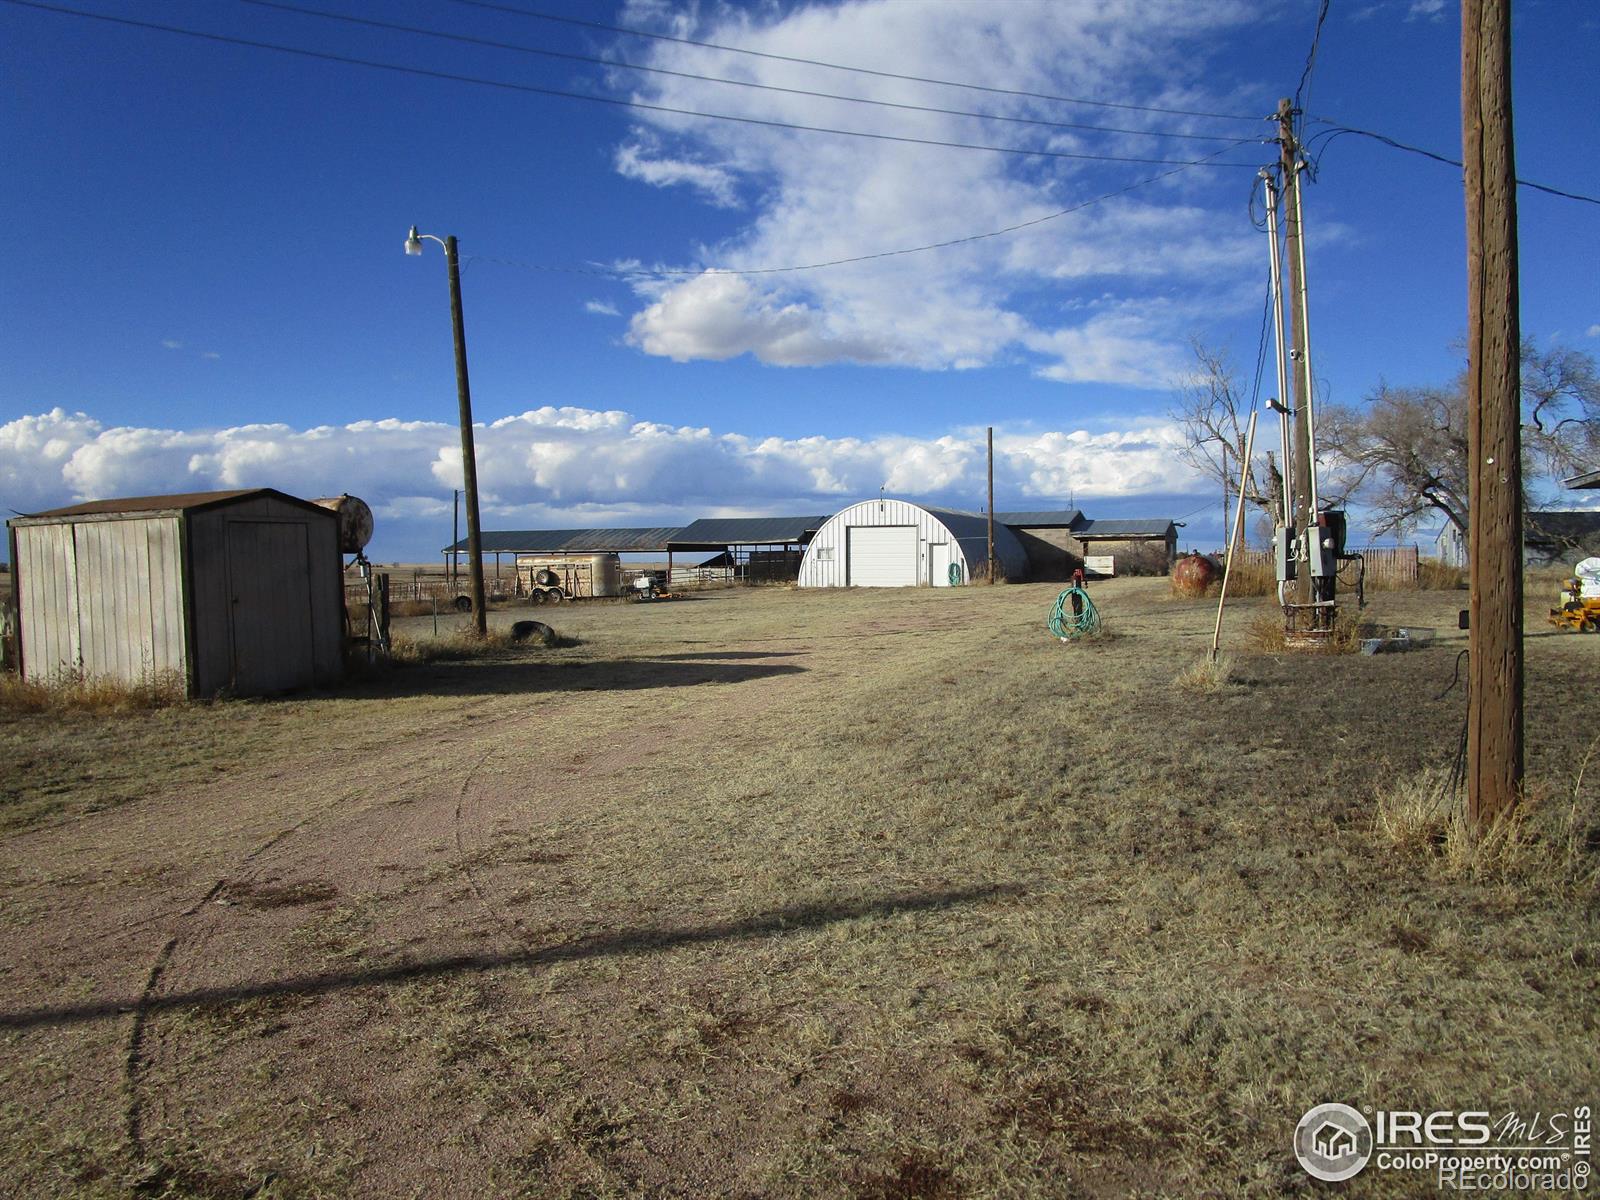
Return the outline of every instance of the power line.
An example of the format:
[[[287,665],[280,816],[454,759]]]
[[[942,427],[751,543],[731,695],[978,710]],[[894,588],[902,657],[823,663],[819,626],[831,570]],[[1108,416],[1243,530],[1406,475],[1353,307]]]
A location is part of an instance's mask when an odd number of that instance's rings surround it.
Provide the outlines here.
[[[779,93],[916,112],[965,117],[1040,127],[1214,142],[1234,142],[1234,135],[1204,134],[1066,122],[898,102],[693,73],[503,41],[441,31],[310,8],[273,0],[238,0],[243,4],[323,19],[554,59]]]
[[[1203,160],[1197,160],[1099,195],[1067,208],[996,230],[910,247],[870,253],[800,265],[743,269],[706,268],[618,269],[562,267],[531,264],[518,260],[475,255],[470,261],[481,261],[533,271],[590,275],[611,278],[690,276],[713,274],[737,276],[766,275],[814,270],[930,251],[995,238],[1055,220],[1177,174],[1193,165],[1205,165]],[[1219,154],[1254,140],[1243,139],[1212,154]]]
[[[1463,170],[1465,165],[1461,161],[1436,152],[1404,143],[1380,133],[1343,125],[1323,118],[1312,118],[1316,122],[1330,127],[1314,134],[1310,140],[1323,139],[1322,145],[1317,154],[1316,164],[1319,168],[1322,155],[1335,138],[1344,135],[1355,135],[1374,140],[1389,147],[1424,157]],[[1600,205],[1600,198],[1565,190],[1520,178],[1515,181],[1519,186],[1564,198]]]
[[[772,60],[914,82],[1050,101],[1193,117],[1256,122],[1267,118],[1056,95],[906,74],[760,51],[679,37],[559,15],[483,0],[450,0],[461,5],[626,35],[757,57]]]
[[[1323,27],[1329,12],[1330,0],[1321,0],[1312,38],[1303,69],[1294,97],[1294,108],[1298,111],[1302,111],[1302,97],[1307,88],[1313,73]]]
[[[29,0],[0,0],[10,5],[220,43],[267,50],[324,61],[507,90],[604,104],[616,107],[659,112],[759,126],[891,142],[987,152],[1026,157],[1181,166],[1240,167],[1251,168],[1251,164],[1211,162],[1204,157],[1194,161],[1039,150],[814,126],[775,120],[707,112],[509,82],[378,61],[96,13]]]

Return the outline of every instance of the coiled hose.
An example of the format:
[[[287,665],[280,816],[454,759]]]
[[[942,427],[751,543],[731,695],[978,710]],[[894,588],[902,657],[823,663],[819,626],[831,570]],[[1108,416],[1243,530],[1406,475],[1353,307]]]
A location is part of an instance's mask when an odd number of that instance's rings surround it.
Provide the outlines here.
[[[1062,591],[1055,602],[1049,622],[1049,629],[1059,640],[1068,641],[1093,634],[1099,631],[1101,624],[1097,609],[1085,589],[1076,584]]]

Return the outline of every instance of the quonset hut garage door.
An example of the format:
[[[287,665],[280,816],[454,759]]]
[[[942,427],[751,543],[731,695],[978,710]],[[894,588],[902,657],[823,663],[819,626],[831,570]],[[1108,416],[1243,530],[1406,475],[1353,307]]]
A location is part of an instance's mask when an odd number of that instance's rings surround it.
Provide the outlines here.
[[[853,586],[872,587],[914,586],[917,581],[917,528],[913,526],[853,526],[848,528],[848,583]]]

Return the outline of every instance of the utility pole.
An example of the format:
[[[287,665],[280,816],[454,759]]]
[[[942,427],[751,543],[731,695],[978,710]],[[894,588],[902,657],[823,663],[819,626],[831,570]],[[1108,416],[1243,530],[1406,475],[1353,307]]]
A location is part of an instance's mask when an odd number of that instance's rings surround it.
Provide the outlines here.
[[[994,545],[994,497],[993,474],[993,427],[987,427],[987,567],[988,581],[991,585],[995,582],[996,564]]]
[[[487,635],[485,590],[475,453],[456,236],[452,235],[445,238],[445,249],[449,276],[458,396],[469,551],[469,568],[475,633],[481,638]]]
[[[1462,104],[1468,284],[1469,646],[1467,813],[1469,822],[1481,830],[1518,801],[1524,767],[1522,572],[1521,398],[1518,255],[1510,58],[1510,0],[1462,0]]]
[[[1285,253],[1288,269],[1292,373],[1294,398],[1292,432],[1293,461],[1288,471],[1296,533],[1303,546],[1317,516],[1312,503],[1311,414],[1305,375],[1298,367],[1304,358],[1306,335],[1301,249],[1301,210],[1298,183],[1298,145],[1294,134],[1292,101],[1282,98],[1278,110],[1285,233]],[[1310,605],[1313,599],[1312,580],[1306,561],[1300,561],[1289,594],[1293,605]]]
[[[463,467],[463,481],[466,499],[471,597],[475,632],[480,638],[487,635],[485,593],[475,454],[461,292],[457,239],[453,235],[442,239],[434,235],[420,235],[416,226],[412,226],[405,242],[406,255],[422,255],[424,239],[438,241],[445,253],[451,301],[451,308]]]

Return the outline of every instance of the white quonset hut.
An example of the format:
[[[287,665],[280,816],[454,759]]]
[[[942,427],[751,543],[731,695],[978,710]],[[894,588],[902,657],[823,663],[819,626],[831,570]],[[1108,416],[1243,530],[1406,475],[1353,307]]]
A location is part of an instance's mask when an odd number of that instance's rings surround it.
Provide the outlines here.
[[[24,678],[46,681],[68,674],[138,683],[161,677],[177,677],[189,695],[268,693],[334,680],[342,671],[343,607],[339,517],[334,511],[268,488],[89,502],[9,521]]]
[[[824,522],[808,546],[797,578],[801,587],[870,587],[949,586],[981,574],[987,558],[987,518],[981,514],[928,507],[907,501],[883,498],[863,501],[846,508]],[[1007,579],[1026,579],[1028,559],[1015,534],[997,520],[994,527],[994,553]]]

